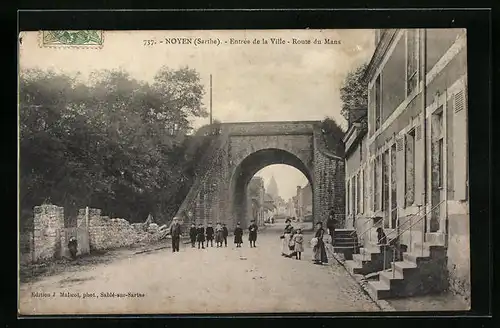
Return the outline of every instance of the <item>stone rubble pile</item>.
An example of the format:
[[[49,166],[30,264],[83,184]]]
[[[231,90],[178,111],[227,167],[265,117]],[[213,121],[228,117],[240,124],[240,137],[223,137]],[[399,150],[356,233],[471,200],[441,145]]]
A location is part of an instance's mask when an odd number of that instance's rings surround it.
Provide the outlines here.
[[[127,220],[119,218],[111,219],[106,216],[102,216],[98,217],[94,217],[89,223],[89,228],[90,244],[92,249],[101,250],[123,247],[139,244],[155,242],[165,237],[165,229],[163,230],[155,223],[151,223],[147,227],[145,223],[136,223],[130,224]]]

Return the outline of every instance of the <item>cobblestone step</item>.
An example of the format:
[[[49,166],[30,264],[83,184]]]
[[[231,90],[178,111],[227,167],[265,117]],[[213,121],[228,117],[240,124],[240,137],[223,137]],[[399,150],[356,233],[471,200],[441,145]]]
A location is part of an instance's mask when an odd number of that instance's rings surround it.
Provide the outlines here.
[[[342,241],[346,240],[353,241],[357,242],[357,238],[355,237],[338,237],[334,236],[334,240],[342,240]]]
[[[418,269],[418,268],[417,264],[407,261],[399,261],[397,262],[393,262],[392,265],[392,270],[396,270],[396,272],[400,272],[403,276],[405,272],[405,271],[409,271]]]
[[[367,288],[369,293],[371,297],[375,300],[390,298],[391,294],[390,286],[380,281],[369,281],[367,285]]]
[[[381,252],[379,248],[368,248],[364,247],[359,249],[360,254],[367,255],[365,256],[371,257],[371,254],[381,254]]]
[[[425,250],[422,256],[422,252],[415,252],[407,253],[403,253],[403,260],[419,265],[417,264],[421,261],[430,260],[430,252]]]
[[[354,260],[346,260],[344,264],[345,268],[352,274],[360,274],[362,270],[362,266]]]
[[[371,258],[366,256],[367,255],[359,254],[353,254],[353,260],[361,266],[365,263],[371,261]]]
[[[418,250],[422,250],[423,247],[424,251],[431,251],[431,252],[435,251],[439,252],[440,251],[446,251],[446,247],[443,245],[433,243],[429,242],[424,242],[422,247],[422,243],[418,242],[414,244],[412,250],[410,251],[414,252]]]
[[[394,282],[399,283],[403,281],[404,280],[404,276],[400,272],[394,271],[381,271],[379,274],[379,280],[392,288],[395,285]]]

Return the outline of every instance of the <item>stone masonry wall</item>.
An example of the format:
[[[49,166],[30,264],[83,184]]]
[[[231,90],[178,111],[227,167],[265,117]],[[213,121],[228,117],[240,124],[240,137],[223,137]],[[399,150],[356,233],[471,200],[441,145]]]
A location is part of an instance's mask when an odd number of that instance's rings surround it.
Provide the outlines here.
[[[140,243],[149,243],[158,241],[165,236],[165,230],[161,230],[156,224],[151,224],[147,227],[142,223],[131,224],[126,220],[118,218],[111,219],[106,216],[101,216],[101,209],[89,209],[88,227],[86,226],[85,217],[85,210],[80,210],[78,215],[77,222],[78,229],[87,229],[89,241],[90,250],[104,250],[122,247]],[[64,227],[64,209],[55,205],[49,205],[45,204],[34,208],[33,249],[32,253],[33,255],[32,261],[36,262],[68,256],[66,234],[67,230],[76,231],[77,227],[67,228]]]
[[[345,204],[344,161],[334,158],[328,156],[315,149],[314,182],[314,190],[313,194],[314,200],[314,222],[323,221],[324,225],[329,216],[330,210],[334,210],[338,228],[343,228],[345,224],[345,217],[344,212]]]
[[[130,224],[126,219],[116,218],[111,219],[107,216],[100,216],[101,210],[97,209],[89,209],[89,228],[90,250],[103,250],[129,246],[135,244],[153,242],[159,240],[162,235],[157,225],[153,224],[145,228],[142,223],[134,224]]]
[[[55,205],[43,204],[45,205],[37,206],[34,209],[34,236],[33,245],[34,249],[33,254],[33,262],[41,261],[54,258],[58,256],[61,247],[60,238],[60,233],[64,226],[64,209]]]

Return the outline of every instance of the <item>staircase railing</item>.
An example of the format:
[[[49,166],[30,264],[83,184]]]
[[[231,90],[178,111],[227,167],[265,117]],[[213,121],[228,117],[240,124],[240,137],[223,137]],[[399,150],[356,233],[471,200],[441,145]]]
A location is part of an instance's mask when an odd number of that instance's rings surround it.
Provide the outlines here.
[[[220,151],[220,149],[224,147],[228,139],[229,132],[224,132],[219,135],[214,142],[212,142],[199,163],[202,165],[195,170],[195,181],[178,210],[175,216],[181,216],[186,210],[191,203],[197,195],[203,182],[207,179],[207,176],[213,166],[213,164]]]
[[[380,220],[380,221],[371,226],[366,229],[359,235],[358,234],[358,239],[361,240],[361,239],[367,232],[371,232],[372,230],[372,229],[377,228],[380,226],[378,225],[383,225],[384,221],[382,220]],[[362,228],[366,226],[367,223],[372,222],[370,221],[379,216],[371,216],[371,217],[367,219],[367,220],[362,226]],[[392,213],[398,208],[394,208],[390,213],[390,216],[392,216]],[[356,233],[356,230],[349,235],[352,236]],[[370,241],[371,239],[371,233],[369,235]]]
[[[399,232],[394,238],[387,240],[387,236],[385,237],[386,241],[383,245],[381,243],[384,238],[380,239],[377,244],[384,246],[384,256],[383,269],[385,272],[386,252],[386,247],[391,247],[393,255],[393,259],[392,263],[396,262],[395,261],[395,246],[394,241],[398,239],[404,232],[410,231],[410,237],[411,235],[411,228],[422,221],[424,219],[438,207],[446,201],[442,199],[442,201],[435,205],[428,211],[422,215],[414,222],[408,227]],[[425,225],[422,225],[421,244],[421,255],[423,256],[424,249],[423,244],[424,246],[425,234]],[[395,275],[395,271],[393,267],[393,273],[393,278]]]

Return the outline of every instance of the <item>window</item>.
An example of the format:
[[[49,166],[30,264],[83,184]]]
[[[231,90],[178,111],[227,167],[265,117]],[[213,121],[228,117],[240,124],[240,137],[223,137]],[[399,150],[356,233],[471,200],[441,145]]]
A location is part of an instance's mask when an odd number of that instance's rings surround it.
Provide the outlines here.
[[[466,200],[469,198],[468,173],[468,145],[467,100],[467,90],[465,85],[453,95],[453,131],[461,131],[461,133],[453,133],[453,172],[454,200]]]
[[[381,125],[381,109],[382,111],[381,104],[381,85],[380,74],[375,81],[374,91],[375,95],[374,94],[375,112],[375,130],[379,129]]]
[[[367,173],[369,176],[369,169],[368,167],[363,170],[362,180],[362,184],[363,204],[363,213],[365,213],[370,210],[369,209],[368,207],[369,205],[369,195],[368,184]]]
[[[407,49],[406,64],[406,80],[407,96],[411,94],[416,88],[418,84],[418,53],[419,49],[418,44],[418,30],[414,29],[408,29],[406,32],[406,45]]]
[[[406,172],[405,179],[405,205],[409,206],[413,205],[414,201],[415,185],[415,129],[414,129],[408,133],[406,137],[405,172]]]
[[[397,163],[396,158],[397,148],[395,142],[391,147],[391,152],[390,159],[391,163],[390,167],[391,183],[390,189],[391,187],[391,227],[394,228],[397,226],[397,215],[398,217],[397,208],[397,169],[396,167]]]
[[[360,176],[359,178],[361,187],[360,188],[361,192],[360,199],[360,213],[364,213],[365,211],[365,170],[361,170],[360,172]]]
[[[442,107],[437,110],[437,111],[433,116],[432,126],[431,124],[432,131],[433,147],[432,146],[433,166],[433,179],[436,179],[434,184],[436,188],[444,188],[443,178],[444,180],[444,157],[443,159],[444,153],[443,130],[443,116]]]
[[[374,211],[376,211],[380,210],[380,193],[379,189],[380,181],[379,183],[380,172],[379,174],[380,168],[379,170],[380,165],[379,163],[380,159],[376,158],[374,162],[374,173],[373,194],[374,196],[373,201],[374,207]]]
[[[361,178],[360,180],[361,175],[361,171],[360,171],[357,176],[357,213],[360,214],[361,212],[362,197],[361,194]]]
[[[346,195],[346,199],[347,215],[351,214],[350,213],[350,196],[349,198],[350,194],[350,183],[348,180],[346,190],[347,190]]]
[[[443,157],[444,153],[444,149],[443,138],[438,139],[438,155],[439,169],[438,180],[437,184],[439,188],[443,188],[444,186],[443,182],[444,180],[444,159]]]
[[[389,168],[389,152],[385,151],[382,156],[382,179],[383,177],[382,186],[383,190],[382,191],[382,209],[386,211],[390,210],[389,203],[389,173],[390,175]]]
[[[355,190],[356,192],[355,185],[355,178],[354,176],[351,180],[351,198],[352,214],[355,214],[356,212],[356,199]]]

